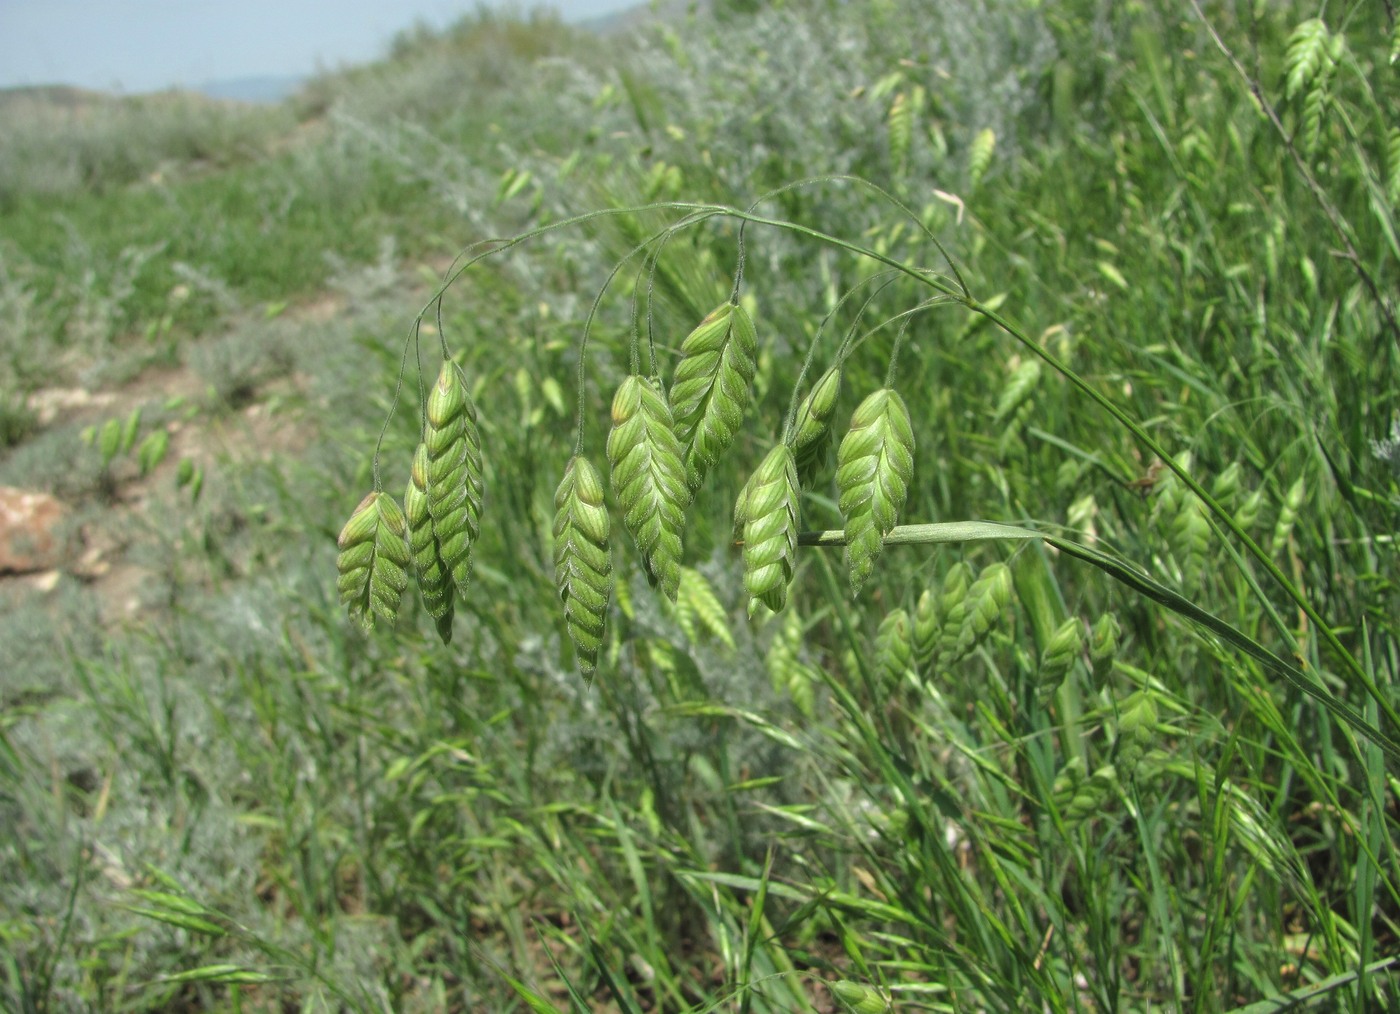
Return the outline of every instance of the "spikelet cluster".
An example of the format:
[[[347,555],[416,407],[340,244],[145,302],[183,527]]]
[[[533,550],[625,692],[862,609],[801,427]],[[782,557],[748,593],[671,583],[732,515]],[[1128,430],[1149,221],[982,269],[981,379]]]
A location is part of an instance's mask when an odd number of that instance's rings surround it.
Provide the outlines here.
[[[699,488],[707,474],[733,440],[749,404],[758,348],[755,328],[747,311],[738,303],[726,302],[712,312],[683,340],[669,395],[676,435],[683,449],[686,483],[692,492]]]
[[[939,599],[939,612],[942,617],[936,655],[941,665],[946,665],[956,660],[956,651],[963,621],[966,614],[968,591],[976,577],[971,567],[966,561],[959,561],[950,568],[944,579]]]
[[[747,485],[748,492],[743,533],[744,584],[750,599],[749,612],[752,616],[759,601],[777,613],[784,608],[795,565],[799,519],[799,490],[797,473],[792,452],[788,444],[778,443],[766,456]]]
[[[411,556],[406,538],[407,526],[403,512],[393,498],[378,490],[365,496],[339,534],[337,567],[339,574],[337,585],[341,602],[367,632],[372,629],[375,614],[391,624],[395,622],[402,595],[407,585]]]
[[[941,624],[939,601],[931,589],[925,589],[918,599],[912,621],[913,656],[916,667],[921,673],[928,673],[936,655]]]
[[[428,399],[423,443],[427,451],[427,492],[433,532],[438,542],[440,557],[450,573],[457,591],[464,596],[470,580],[472,547],[478,536],[483,499],[482,453],[476,413],[460,368],[450,360],[446,360]]]
[[[444,644],[450,643],[455,606],[455,595],[451,573],[442,555],[439,541],[434,532],[428,497],[428,454],[426,444],[420,442],[414,455],[410,479],[405,491],[404,508],[413,563],[425,609],[434,620],[438,633]]]
[[[612,427],[607,442],[612,489],[624,513],[624,524],[638,546],[650,581],[674,603],[679,581],[685,511],[690,501],[680,444],[669,405],[653,382],[639,375],[630,375],[620,385],[612,402]]]
[[[780,694],[787,693],[800,713],[810,718],[814,715],[815,687],[819,677],[801,658],[805,629],[802,619],[794,609],[786,613],[781,629],[772,638],[765,657],[765,664],[773,690]]]
[[[587,678],[596,669],[612,587],[611,562],[609,546],[610,524],[601,477],[586,457],[575,455],[568,463],[555,495],[555,517],[553,525],[555,577],[556,587],[563,603],[569,636],[574,645],[580,668]]]
[[[1013,589],[1013,581],[1010,569],[1005,563],[998,561],[984,568],[968,590],[964,614],[953,653],[956,658],[965,657],[986,635],[1010,601]]]
[[[1077,617],[1071,617],[1064,622],[1051,636],[1041,655],[1038,672],[1037,689],[1037,705],[1043,709],[1049,706],[1056,692],[1080,654],[1083,646],[1081,623]]]
[[[698,571],[689,567],[682,567],[675,607],[675,618],[690,643],[697,644],[702,630],[722,643],[731,651],[738,650],[730,630],[726,612],[710,582]]]
[[[838,451],[837,478],[840,511],[845,523],[845,558],[853,591],[858,594],[883,547],[883,538],[895,527],[913,475],[914,438],[908,410],[898,392],[885,387],[870,394],[857,408]]]
[[[1116,657],[1121,629],[1113,613],[1104,613],[1092,627],[1089,648],[1092,673],[1096,687],[1101,688],[1105,685],[1110,674]]]
[[[830,422],[840,393],[842,376],[838,365],[826,371],[799,404],[789,442],[792,447],[800,483],[805,487],[810,485],[821,466],[829,448]]]
[[[975,189],[990,166],[996,148],[996,134],[991,128],[983,128],[974,138],[970,146],[968,168],[970,187]]]
[[[906,611],[900,607],[885,615],[878,627],[875,642],[875,665],[877,685],[885,692],[893,691],[902,681],[914,664],[912,632],[912,624]]]

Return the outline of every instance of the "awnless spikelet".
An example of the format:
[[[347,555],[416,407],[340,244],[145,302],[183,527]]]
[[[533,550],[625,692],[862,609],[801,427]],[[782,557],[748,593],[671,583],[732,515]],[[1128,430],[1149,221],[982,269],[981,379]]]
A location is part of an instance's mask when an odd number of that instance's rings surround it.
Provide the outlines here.
[[[793,455],[788,445],[780,443],[772,449],[759,466],[747,487],[749,491],[743,534],[744,585],[750,599],[749,612],[752,617],[759,601],[775,612],[783,610],[795,567],[800,492]]]
[[[428,454],[426,444],[420,442],[414,456],[410,479],[405,491],[404,512],[408,528],[408,537],[421,596],[427,611],[434,619],[438,633],[444,644],[451,643],[452,625],[455,608],[453,582],[449,569],[442,556],[439,541],[434,533],[428,495]]]
[[[841,373],[839,367],[832,367],[824,373],[799,405],[789,443],[792,447],[800,481],[805,487],[811,484],[828,451],[831,420],[841,388]]]
[[[907,408],[897,392],[884,387],[868,396],[857,408],[839,448],[836,480],[839,493],[839,508],[845,523],[845,557],[853,591],[859,593],[883,547],[883,539],[896,525],[913,473],[914,437]]]
[[[424,439],[427,451],[427,493],[434,534],[438,541],[440,554],[459,593],[465,594],[470,579],[472,546],[478,537],[483,498],[482,452],[476,413],[460,368],[450,360],[444,362],[437,380],[428,398]]]
[[[679,581],[685,511],[690,501],[681,449],[670,408],[653,382],[639,375],[631,375],[619,386],[612,404],[612,426],[607,443],[613,492],[624,513],[624,524],[639,548],[649,580],[674,602]]]
[[[914,664],[911,620],[903,608],[897,608],[885,616],[878,627],[875,643],[875,674],[878,686],[887,693],[895,689],[903,680]]]
[[[732,441],[750,401],[751,383],[756,369],[757,341],[754,326],[746,310],[737,303],[726,302],[707,316],[681,343],[681,359],[676,365],[670,395],[676,433],[683,451],[687,484],[691,492],[699,488],[703,479]]]
[[[556,586],[564,606],[567,626],[582,672],[589,678],[596,668],[612,588],[611,563],[609,546],[610,524],[601,477],[586,457],[578,455],[570,459],[555,495],[554,554]]]
[[[375,614],[392,624],[396,619],[402,595],[407,585],[411,556],[406,538],[407,526],[403,512],[393,498],[376,490],[363,499],[339,534],[337,567],[339,574],[337,585],[341,602],[367,632],[372,628]]]

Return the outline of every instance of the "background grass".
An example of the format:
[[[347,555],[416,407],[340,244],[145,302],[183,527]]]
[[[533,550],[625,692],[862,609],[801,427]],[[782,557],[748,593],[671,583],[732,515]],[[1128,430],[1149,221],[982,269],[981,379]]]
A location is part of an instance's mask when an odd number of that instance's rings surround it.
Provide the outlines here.
[[[601,40],[545,19],[470,18],[445,33],[403,36],[386,62],[318,79],[284,106],[257,110],[142,99],[100,118],[26,105],[0,171],[0,335],[5,482],[52,489],[93,517],[122,516],[143,579],[136,625],[104,615],[104,585],[64,575],[47,596],[16,595],[0,621],[0,823],[0,1004],[19,1010],[275,1009],[740,1011],[1228,1009],[1318,985],[1324,1009],[1395,1005],[1395,783],[1380,752],[1246,656],[1077,561],[1037,546],[890,547],[854,602],[834,552],[805,550],[787,611],[749,623],[728,517],[739,486],[779,433],[809,348],[819,371],[853,333],[837,420],[884,382],[901,315],[930,294],[848,253],[778,230],[746,229],[745,284],[762,340],[755,404],[735,445],[691,510],[681,602],[660,602],[624,545],[599,675],[591,689],[575,673],[552,585],[551,498],[569,452],[582,322],[613,265],[671,217],[659,211],[553,231],[471,269],[444,296],[442,326],[481,406],[488,498],[473,587],[446,648],[410,596],[397,628],[362,637],[333,601],[334,534],[371,482],[370,455],[394,396],[407,326],[449,260],[466,245],[605,207],[663,200],[750,202],[797,179],[852,173],[884,186],[950,249],[972,294],[1008,315],[1134,419],[1221,503],[1322,616],[1362,678],[1249,552],[1141,444],[984,318],[944,303],[910,317],[895,382],[914,415],[918,452],[907,520],[999,519],[1095,541],[1308,672],[1382,728],[1396,700],[1396,472],[1374,450],[1395,413],[1396,172],[1391,24],[1375,4],[1324,12],[1339,43],[1314,146],[1303,94],[1286,97],[1290,33],[1318,11],[1302,4],[1190,6],[812,1],[750,9],[736,3]],[[666,376],[681,338],[733,285],[737,225],[716,219],[669,239],[652,277],[630,259],[593,320],[583,393],[585,447],[600,461],[611,392],[625,373],[638,285]],[[56,384],[143,390],[156,367],[197,378],[183,402],[151,392],[143,426],[194,427],[205,482],[198,498],[81,444],[82,420],[39,421],[28,395]],[[942,260],[913,223],[867,187],[828,179],[771,194],[760,209],[935,270]],[[386,489],[398,493],[419,430],[413,357],[380,457]],[[829,470],[804,500],[805,528],[839,526]],[[1080,646],[1055,656],[1067,620]],[[422,369],[435,374],[432,317]]]

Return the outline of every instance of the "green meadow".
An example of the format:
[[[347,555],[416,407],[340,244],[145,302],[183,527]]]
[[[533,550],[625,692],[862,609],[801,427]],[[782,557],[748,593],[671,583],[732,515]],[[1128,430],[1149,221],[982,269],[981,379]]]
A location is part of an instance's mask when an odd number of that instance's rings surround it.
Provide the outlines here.
[[[1400,1010],[1400,381],[1400,32],[1390,5],[1079,0],[719,0],[589,31],[546,16],[479,15],[396,38],[380,63],[321,74],[280,105],[246,106],[175,94],[114,98],[56,89],[0,94],[0,484],[56,496],[64,555],[42,572],[0,578],[0,1009],[8,1011],[1051,1012]],[[430,612],[388,498],[402,505],[445,355],[474,407],[482,507],[449,625]],[[381,493],[378,526],[341,531],[368,493]],[[807,398],[834,368],[819,414]],[[601,476],[593,497],[576,455]]]

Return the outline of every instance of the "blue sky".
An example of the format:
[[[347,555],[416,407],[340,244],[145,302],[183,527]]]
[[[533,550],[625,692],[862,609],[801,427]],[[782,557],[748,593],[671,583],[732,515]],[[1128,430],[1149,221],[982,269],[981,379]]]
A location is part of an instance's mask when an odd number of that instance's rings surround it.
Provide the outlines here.
[[[62,84],[133,93],[242,77],[304,75],[320,69],[370,60],[382,54],[395,33],[420,21],[439,27],[479,8],[475,0],[0,0],[0,86]],[[636,0],[556,0],[548,4],[572,21],[635,6]]]

